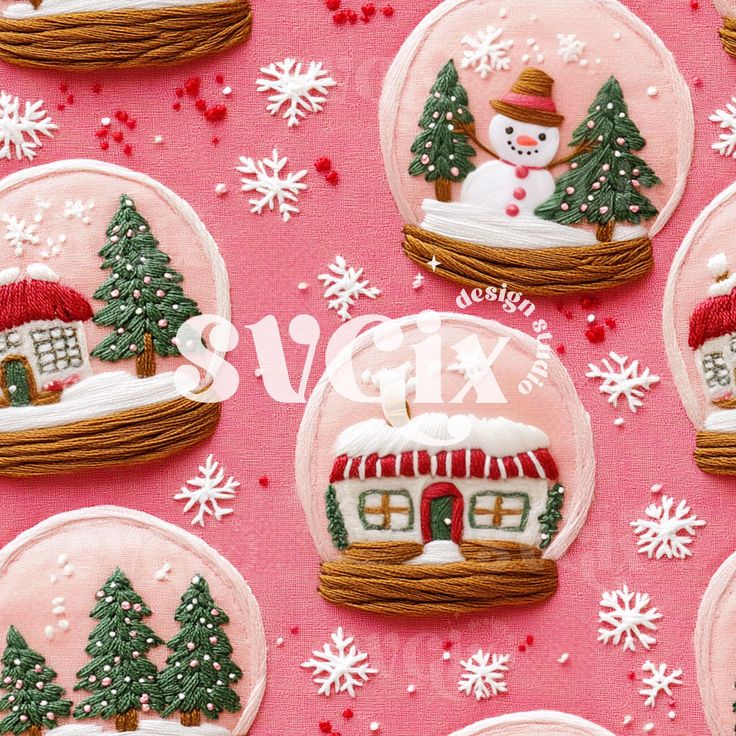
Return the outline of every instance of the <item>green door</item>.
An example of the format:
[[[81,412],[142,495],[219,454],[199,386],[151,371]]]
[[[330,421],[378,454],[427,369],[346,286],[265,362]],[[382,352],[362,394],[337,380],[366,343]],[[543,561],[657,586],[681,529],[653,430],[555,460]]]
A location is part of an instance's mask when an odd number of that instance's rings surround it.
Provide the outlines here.
[[[432,541],[445,540],[451,540],[451,525],[446,522],[452,518],[453,506],[455,499],[451,496],[442,496],[432,500],[430,504],[430,524]]]
[[[4,384],[8,391],[8,397],[11,406],[29,406],[32,402],[32,394],[31,387],[25,364],[21,360],[7,360],[3,365],[3,374]]]

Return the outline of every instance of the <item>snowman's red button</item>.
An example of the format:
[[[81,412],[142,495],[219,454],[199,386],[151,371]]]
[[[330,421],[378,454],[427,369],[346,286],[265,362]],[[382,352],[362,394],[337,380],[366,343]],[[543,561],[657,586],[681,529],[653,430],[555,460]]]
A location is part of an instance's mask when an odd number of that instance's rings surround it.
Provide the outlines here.
[[[516,166],[515,173],[516,177],[520,179],[524,179],[528,177],[529,173],[529,169],[524,166]]]
[[[527,193],[525,189],[521,187],[514,189],[513,195],[516,200],[524,200],[527,195]]]
[[[515,204],[509,204],[506,209],[506,214],[510,217],[515,217],[519,215],[520,211],[519,207]]]

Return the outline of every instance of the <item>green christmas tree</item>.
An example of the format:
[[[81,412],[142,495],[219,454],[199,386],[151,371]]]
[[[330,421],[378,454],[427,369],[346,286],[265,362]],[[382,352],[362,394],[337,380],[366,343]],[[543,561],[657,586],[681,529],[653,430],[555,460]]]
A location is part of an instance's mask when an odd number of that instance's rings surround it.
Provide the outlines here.
[[[539,516],[539,520],[541,532],[541,541],[540,546],[543,550],[549,547],[558,531],[559,525],[563,518],[561,511],[564,504],[564,489],[562,485],[557,482],[549,491],[545,511]]]
[[[469,142],[463,126],[473,126],[474,119],[468,108],[468,93],[460,83],[455,63],[451,60],[440,70],[418,124],[423,130],[416,138],[410,150],[416,155],[409,167],[409,173],[413,176],[424,176],[426,181],[435,183],[436,200],[445,202],[451,200],[451,182],[462,182],[475,167],[469,159],[477,154]]]
[[[598,241],[605,242],[612,240],[616,222],[638,224],[657,215],[657,209],[641,191],[661,182],[646,162],[634,153],[643,149],[646,143],[636,125],[629,117],[621,86],[613,75],[600,89],[584,120],[573,133],[571,146],[582,147],[582,151],[572,159],[570,169],[557,180],[554,194],[535,210],[539,217],[566,225],[571,225],[585,221],[597,226],[596,234]]]
[[[242,670],[231,660],[232,646],[223,628],[229,621],[228,615],[213,601],[207,582],[201,575],[196,575],[183,595],[174,619],[180,624],[180,630],[167,644],[172,653],[167,660],[167,665],[158,678],[167,704],[162,715],[167,716],[179,711],[181,724],[185,726],[199,726],[203,715],[215,721],[223,711],[236,712],[241,708],[240,697],[230,688],[242,678]]]
[[[150,650],[164,642],[142,621],[152,613],[140,596],[135,592],[130,582],[120,569],[116,569],[96,595],[97,601],[89,616],[99,622],[91,632],[85,652],[92,658],[77,674],[78,682],[74,689],[92,693],[75,708],[74,717],[79,719],[91,717],[115,719],[116,731],[134,731],[138,727],[138,712],[161,711],[164,705],[157,679],[157,668],[146,656]]]
[[[343,516],[340,509],[335,487],[330,484],[325,494],[326,512],[328,523],[328,529],[334,545],[338,550],[343,551],[348,548],[349,544],[348,535]]]
[[[15,627],[11,626],[7,633],[5,650],[2,657],[2,688],[5,692],[0,699],[0,711],[9,713],[0,722],[0,733],[33,736],[41,736],[44,728],[53,729],[58,725],[57,718],[70,715],[72,702],[63,698],[64,688],[54,683],[56,672],[47,666],[43,657],[28,646],[25,640]]]
[[[98,344],[91,355],[106,361],[116,361],[136,357],[136,374],[141,378],[153,376],[156,371],[156,354],[162,357],[180,355],[175,339],[179,327],[190,318],[200,313],[196,302],[185,296],[181,284],[183,276],[168,266],[171,258],[161,250],[148,222],[139,214],[132,199],[124,194],[120,200],[120,205],[107,230],[108,240],[98,254],[104,259],[101,268],[112,271],[111,276],[95,291],[94,298],[108,303],[92,318],[97,325],[114,328],[113,332]]]

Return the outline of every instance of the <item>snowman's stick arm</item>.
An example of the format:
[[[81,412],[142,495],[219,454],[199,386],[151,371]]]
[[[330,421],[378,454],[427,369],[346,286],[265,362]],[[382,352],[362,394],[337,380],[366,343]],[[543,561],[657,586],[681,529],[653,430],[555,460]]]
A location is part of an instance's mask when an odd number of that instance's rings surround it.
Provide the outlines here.
[[[594,147],[594,144],[590,142],[586,142],[565,157],[553,161],[549,166],[550,168],[571,162],[577,156],[590,150]]]
[[[464,124],[457,125],[460,132],[468,137],[480,149],[492,157],[497,159],[500,157],[495,152],[483,144],[478,138],[475,131],[475,127],[472,123],[464,125]]]

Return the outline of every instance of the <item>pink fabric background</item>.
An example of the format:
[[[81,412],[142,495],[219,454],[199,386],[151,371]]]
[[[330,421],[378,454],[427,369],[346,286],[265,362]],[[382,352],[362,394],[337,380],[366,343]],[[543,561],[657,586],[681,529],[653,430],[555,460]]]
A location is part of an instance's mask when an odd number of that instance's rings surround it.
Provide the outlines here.
[[[560,564],[561,586],[558,595],[545,605],[442,621],[391,621],[332,608],[315,595],[318,561],[293,485],[292,454],[303,407],[275,405],[252,372],[258,363],[246,334],[232,356],[243,377],[239,394],[227,404],[222,424],[210,444],[148,468],[44,480],[2,481],[2,542],[51,514],[93,504],[111,503],[143,510],[185,527],[189,522],[171,496],[211,450],[242,483],[235,515],[198,533],[233,562],[249,582],[262,607],[269,642],[284,635],[285,645],[271,650],[268,691],[252,734],[318,734],[317,721],[328,718],[342,735],[367,734],[370,721],[381,722],[383,734],[442,736],[483,717],[530,708],[554,708],[586,717],[618,733],[625,713],[635,715],[634,733],[651,717],[661,734],[706,733],[697,693],[691,640],[699,598],[715,568],[732,552],[735,481],[704,476],[690,460],[694,431],[680,404],[665,361],[660,328],[661,297],[671,257],[700,209],[736,177],[736,163],[708,150],[717,130],[706,118],[736,91],[736,63],[720,51],[717,12],[704,0],[694,12],[686,0],[628,0],[627,5],[654,28],[673,52],[687,81],[700,76],[704,85],[693,89],[697,126],[696,155],[690,183],[680,208],[655,241],[656,267],[650,279],[605,297],[594,313],[617,318],[618,326],[603,345],[590,345],[583,336],[585,311],[571,298],[571,322],[542,299],[538,311],[549,318],[557,340],[567,347],[563,358],[592,417],[598,466],[597,498],[584,531]],[[394,0],[395,17],[344,28],[335,27],[320,0],[254,0],[256,19],[252,40],[227,56],[166,71],[87,74],[41,73],[3,67],[3,86],[22,97],[43,97],[52,108],[64,99],[58,84],[68,83],[76,101],[54,115],[62,129],[38,156],[39,163],[70,157],[93,157],[129,165],[157,178],[193,204],[221,247],[233,284],[233,315],[238,327],[276,313],[285,334],[289,319],[305,310],[317,316],[327,337],[339,323],[327,310],[315,277],[340,252],[385,292],[378,303],[361,303],[355,314],[377,309],[393,317],[427,308],[453,309],[457,287],[429,276],[422,290],[410,289],[416,269],[400,253],[402,223],[385,181],[378,141],[377,106],[383,74],[407,34],[436,3],[432,0]],[[324,113],[293,129],[265,113],[266,98],[254,91],[259,67],[289,54],[324,61],[341,85],[332,91]],[[642,515],[656,481],[677,497],[686,496],[709,525],[698,534],[690,561],[656,562],[639,557],[628,522]],[[265,156],[276,143],[295,168],[310,168],[300,216],[287,226],[273,215],[251,216],[234,170],[239,154]],[[649,592],[664,615],[654,652],[630,654],[595,642],[600,591],[625,584]],[[321,699],[300,663],[339,623],[355,635],[381,673],[355,698]],[[600,359],[610,349],[633,355],[664,377],[637,416],[610,408],[584,373],[588,362]],[[460,661],[480,647],[513,654],[508,695],[478,704],[456,693]],[[676,693],[678,719],[669,723],[666,698],[651,715],[626,673],[637,672],[647,656],[685,668],[686,685]],[[208,97],[219,100],[213,76],[220,71],[234,88],[228,121],[212,127],[187,102],[180,113],[172,111],[173,89],[191,74],[202,75]],[[122,107],[139,120],[131,159],[114,146],[102,153],[94,136],[99,119]],[[313,160],[329,154],[343,179],[335,189],[312,170]],[[474,312],[523,328],[525,320],[508,318],[491,303],[474,308]],[[303,348],[287,346],[287,356],[294,371],[303,359]],[[229,183],[233,193],[219,200],[212,191],[218,181]],[[515,648],[530,633],[536,641],[524,654]],[[442,662],[442,644],[452,640],[452,660]],[[339,716],[348,704],[356,714],[350,723]],[[564,650],[572,656],[564,668],[555,661]],[[1,162],[2,172],[17,170],[19,163]],[[418,686],[413,698],[404,692],[408,682]],[[151,143],[155,133],[166,137],[162,147]],[[612,424],[619,414],[628,420],[622,429]],[[98,96],[89,90],[96,81],[104,88]],[[222,141],[217,148],[209,143],[215,131]],[[269,476],[268,489],[257,484],[261,475]],[[302,279],[311,285],[305,293],[296,288]]]

